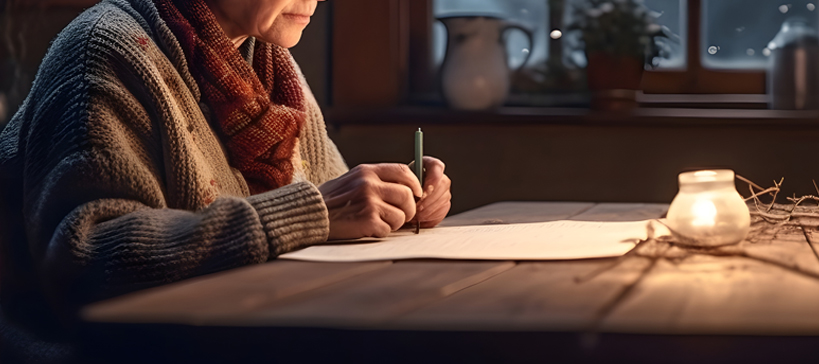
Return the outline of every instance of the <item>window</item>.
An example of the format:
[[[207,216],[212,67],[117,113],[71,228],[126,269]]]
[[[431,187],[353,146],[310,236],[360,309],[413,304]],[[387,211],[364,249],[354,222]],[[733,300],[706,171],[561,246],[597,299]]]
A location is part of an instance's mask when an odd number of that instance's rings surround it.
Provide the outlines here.
[[[766,67],[770,51],[768,44],[780,30],[783,23],[787,20],[802,19],[806,25],[816,31],[819,13],[816,9],[817,1],[813,0],[782,1],[768,0],[704,0],[702,29],[703,41],[699,46],[703,66],[714,69],[753,69],[760,70]]]
[[[520,32],[511,31],[504,35],[510,69],[518,69],[526,59],[525,71],[518,74],[513,85],[513,93],[521,94],[577,91],[583,89],[582,70],[586,64],[585,55],[577,31],[563,34],[564,26],[573,22],[572,15],[579,2],[575,0],[558,1],[538,0],[433,0],[433,16],[437,19],[454,16],[487,14],[503,19],[507,22],[520,25],[532,31],[532,43]],[[646,4],[660,25],[665,26],[672,37],[662,42],[669,57],[659,60],[657,70],[680,70],[686,67],[686,12],[684,0],[647,0]],[[435,70],[439,69],[443,60],[447,41],[445,26],[439,21],[434,23],[432,42]],[[566,79],[575,84],[566,85]],[[563,67],[554,67],[559,62]],[[568,72],[570,77],[561,77]],[[531,102],[531,96],[524,103]],[[550,48],[557,51],[550,52]]]
[[[559,24],[551,23],[549,0],[433,0],[433,13],[436,18],[461,15],[486,14],[497,16],[511,23],[519,24],[532,30],[534,45],[529,45],[525,37],[518,34],[508,34],[506,41],[510,68],[517,68],[531,50],[527,64],[532,67],[545,63],[549,55],[548,41],[554,29],[560,32],[552,34],[556,37],[563,37],[562,26],[572,22],[571,7],[576,6],[576,1],[567,0],[568,7],[564,7],[562,18],[554,18]],[[676,69],[685,67],[685,0],[645,0],[646,5],[651,9],[659,24],[667,27],[673,38],[665,42],[668,47],[669,57],[660,61],[659,69]],[[585,65],[585,57],[576,37],[571,34],[566,34],[562,53],[567,54],[565,62],[572,65]],[[443,58],[446,45],[446,29],[440,22],[436,22],[433,31],[434,64],[440,65]]]
[[[669,56],[647,75],[644,85],[646,93],[764,93],[764,69],[767,64],[767,46],[786,19],[797,17],[808,19],[807,24],[815,27],[817,20],[816,0],[791,1],[786,3],[769,0],[642,0],[661,24],[672,34],[671,39],[663,42]],[[524,37],[513,33],[505,35],[510,68],[515,68],[530,50],[532,54],[525,68],[545,74],[549,72],[546,64],[550,58],[560,57],[562,64],[570,68],[585,68],[585,56],[577,34],[562,34],[558,54],[550,54],[550,32],[558,30],[573,22],[571,9],[578,4],[578,0],[432,0],[433,16],[437,18],[454,14],[493,14],[509,21],[523,24],[534,31],[534,44],[530,46]],[[446,42],[444,26],[435,22],[432,43],[435,67],[440,66]],[[549,13],[562,8],[560,17]]]
[[[348,0],[334,7],[332,45],[339,52],[334,52],[332,101],[336,106],[409,104],[416,105],[440,105],[438,68],[444,52],[443,27],[435,18],[459,13],[492,13],[524,25],[534,32],[533,47],[521,32],[511,31],[505,35],[510,62],[513,67],[530,51],[531,57],[522,71],[532,92],[518,81],[516,91],[518,95],[563,95],[582,91],[583,56],[572,42],[571,36],[564,34],[557,39],[551,39],[552,31],[562,29],[570,22],[567,15],[574,0]],[[766,0],[643,0],[658,16],[658,21],[679,37],[670,43],[671,57],[657,68],[643,74],[642,90],[646,94],[765,94],[765,47],[788,17],[802,13],[811,23],[819,19],[819,0],[782,1]],[[574,84],[560,80],[549,84],[547,62],[554,68],[556,59]],[[379,81],[366,84],[359,81],[361,73]],[[718,30],[731,24],[734,34]],[[717,46],[717,53],[708,53],[709,46]],[[736,22],[746,17],[757,17],[740,24]],[[352,55],[367,53],[364,59]],[[761,100],[755,96],[747,99]]]
[[[684,69],[686,65],[687,48],[686,47],[688,35],[687,34],[687,12],[685,0],[645,0],[646,6],[653,11],[657,18],[658,24],[667,28],[672,37],[663,43],[668,47],[669,54],[668,58],[660,60],[658,69]]]

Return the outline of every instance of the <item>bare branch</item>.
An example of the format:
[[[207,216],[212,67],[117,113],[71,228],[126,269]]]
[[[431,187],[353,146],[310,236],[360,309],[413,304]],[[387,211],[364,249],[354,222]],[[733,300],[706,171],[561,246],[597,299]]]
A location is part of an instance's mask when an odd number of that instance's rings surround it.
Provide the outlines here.
[[[744,182],[749,184],[750,186],[759,189],[757,190],[762,190],[765,188],[763,188],[751,181],[747,179],[740,175],[736,174],[735,173],[735,177],[740,180]]]

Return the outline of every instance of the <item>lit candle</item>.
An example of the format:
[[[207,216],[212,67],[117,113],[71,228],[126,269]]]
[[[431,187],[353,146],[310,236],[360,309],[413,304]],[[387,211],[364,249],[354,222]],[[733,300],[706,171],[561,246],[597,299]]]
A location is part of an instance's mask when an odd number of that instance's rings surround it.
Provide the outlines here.
[[[716,207],[712,201],[705,199],[701,199],[695,201],[691,208],[693,217],[691,224],[694,226],[707,227],[713,227],[716,223],[715,221],[717,213]]]
[[[734,183],[734,172],[726,169],[688,172],[679,174],[679,191],[672,202],[667,215],[668,226],[681,243],[705,246],[716,246],[737,243],[745,238],[750,228],[750,215],[746,204],[736,190]]]

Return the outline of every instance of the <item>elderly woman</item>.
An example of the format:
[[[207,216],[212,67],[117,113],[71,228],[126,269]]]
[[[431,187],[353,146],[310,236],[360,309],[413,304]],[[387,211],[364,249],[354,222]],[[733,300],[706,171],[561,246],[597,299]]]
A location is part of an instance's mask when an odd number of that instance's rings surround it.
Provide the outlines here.
[[[429,228],[439,223],[450,209],[450,182],[439,159],[425,157],[426,179],[423,187],[405,164],[361,165],[349,171],[327,134],[321,112],[287,49],[297,43],[317,4],[317,0],[105,0],[83,13],[57,37],[44,60],[30,95],[0,137],[0,168],[4,186],[1,301],[6,315],[35,325],[50,322],[42,316],[46,307],[62,316],[88,301],[220,270],[267,261],[284,253],[331,239],[383,236],[414,220]]]

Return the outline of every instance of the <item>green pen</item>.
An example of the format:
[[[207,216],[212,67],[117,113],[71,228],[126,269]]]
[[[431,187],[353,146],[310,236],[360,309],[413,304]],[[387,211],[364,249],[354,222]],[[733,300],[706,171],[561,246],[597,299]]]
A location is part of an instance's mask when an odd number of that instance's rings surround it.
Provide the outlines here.
[[[419,127],[415,134],[415,162],[414,167],[416,175],[423,188],[423,181],[424,183],[423,174],[423,133]],[[420,231],[420,222],[416,217],[416,228],[415,232],[417,235]]]
[[[419,181],[419,182],[423,183],[423,133],[419,127],[415,134],[415,166],[414,164],[415,173]]]

